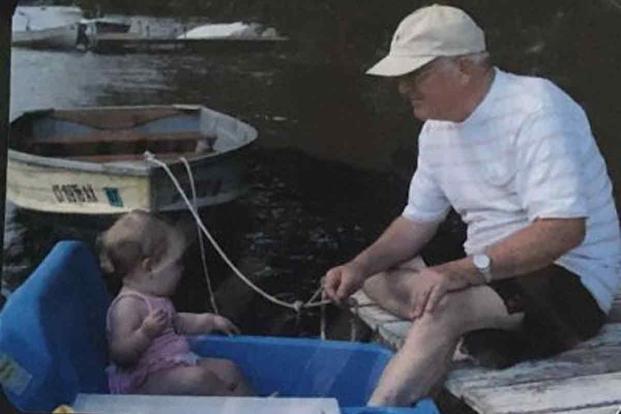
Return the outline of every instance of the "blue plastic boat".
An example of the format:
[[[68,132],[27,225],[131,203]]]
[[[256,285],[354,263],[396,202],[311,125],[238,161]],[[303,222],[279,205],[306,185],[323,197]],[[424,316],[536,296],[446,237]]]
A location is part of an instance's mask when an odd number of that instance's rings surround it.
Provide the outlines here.
[[[9,399],[21,411],[49,412],[62,403],[84,411],[88,406],[93,412],[128,412],[128,407],[133,407],[133,412],[191,412],[191,406],[199,406],[202,412],[302,412],[359,414],[388,413],[437,414],[438,410],[431,400],[424,400],[409,408],[371,408],[363,407],[392,353],[379,345],[310,339],[240,336],[236,337],[204,336],[191,338],[193,349],[198,355],[229,358],[236,362],[260,395],[278,394],[278,398],[184,397],[160,396],[114,396],[109,394],[104,369],[108,364],[105,334],[105,315],[109,300],[96,259],[85,244],[75,241],[65,241],[58,244],[25,283],[10,297],[0,315],[0,380]],[[165,404],[172,407],[170,411],[165,411]]]

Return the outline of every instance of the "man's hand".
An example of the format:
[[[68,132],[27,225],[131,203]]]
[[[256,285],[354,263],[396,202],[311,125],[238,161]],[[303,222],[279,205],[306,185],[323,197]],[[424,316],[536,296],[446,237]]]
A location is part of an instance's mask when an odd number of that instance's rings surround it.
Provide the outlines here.
[[[338,266],[331,269],[327,272],[324,281],[324,296],[335,302],[340,303],[362,287],[366,278],[361,268],[353,262],[351,262]]]
[[[156,311],[149,313],[142,323],[141,328],[145,335],[150,338],[154,338],[161,334],[164,330],[166,326],[168,320],[168,316],[166,312],[161,309],[156,310]]]
[[[411,303],[411,318],[415,319],[423,315],[423,313],[432,313],[436,308],[447,292],[464,289],[470,285],[461,278],[453,277],[449,273],[444,273],[433,267],[421,269],[415,276],[416,281],[412,297],[413,303]]]

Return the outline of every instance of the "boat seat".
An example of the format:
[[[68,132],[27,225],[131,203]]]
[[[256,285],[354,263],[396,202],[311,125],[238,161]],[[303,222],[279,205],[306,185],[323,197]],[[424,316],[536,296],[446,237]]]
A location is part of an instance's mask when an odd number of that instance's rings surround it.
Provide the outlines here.
[[[105,287],[97,260],[83,242],[66,241],[58,244],[28,279],[9,298],[0,315],[0,356],[5,360],[2,381],[7,396],[20,409],[26,411],[51,411],[60,402],[72,401],[78,391],[93,393],[107,392],[107,379],[104,370],[108,360],[105,332],[105,315],[110,299]]]
[[[66,121],[84,125],[94,128],[106,129],[107,128],[124,129],[132,128],[162,119],[182,115],[184,112],[178,108],[167,106],[160,107],[155,106],[151,107],[143,107],[141,110],[129,112],[122,108],[109,107],[105,108],[83,109],[78,111],[71,109],[68,110],[58,109],[51,111],[51,118],[62,121]]]
[[[212,148],[216,139],[194,131],[190,132],[162,133],[146,133],[138,131],[125,130],[123,131],[98,131],[92,134],[75,136],[56,136],[39,140],[31,139],[26,141],[26,151],[46,156],[89,156],[121,154],[138,154],[148,150],[155,152],[194,152],[197,147],[197,141],[208,140],[207,148]]]
[[[39,139],[30,137],[31,145],[38,144],[83,144],[87,143],[94,144],[100,143],[127,142],[156,141],[193,141],[205,139],[215,139],[215,137],[211,137],[197,131],[164,132],[158,133],[146,133],[142,131],[130,130],[113,130],[108,130],[94,131],[88,134],[55,136]]]
[[[84,155],[65,157],[64,158],[79,161],[102,163],[137,162],[144,162],[145,160],[144,156],[141,152],[140,154],[119,154],[97,155]],[[170,153],[164,152],[159,152],[154,154],[159,160],[167,162],[168,161],[172,162],[177,161],[180,157],[184,157],[188,160],[199,155],[208,154],[207,152],[199,154],[196,152],[174,152]]]

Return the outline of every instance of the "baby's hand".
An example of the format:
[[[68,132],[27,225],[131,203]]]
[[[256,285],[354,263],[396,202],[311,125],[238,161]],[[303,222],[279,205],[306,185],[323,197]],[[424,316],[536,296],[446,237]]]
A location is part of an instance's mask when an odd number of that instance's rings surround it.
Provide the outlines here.
[[[213,330],[222,332],[228,335],[240,334],[239,328],[234,325],[230,320],[224,317],[217,315],[213,314],[211,315],[213,326]]]
[[[163,332],[165,328],[167,323],[168,317],[167,313],[163,309],[159,309],[154,312],[150,312],[148,316],[143,320],[141,328],[146,335],[150,338],[153,338],[159,335]]]

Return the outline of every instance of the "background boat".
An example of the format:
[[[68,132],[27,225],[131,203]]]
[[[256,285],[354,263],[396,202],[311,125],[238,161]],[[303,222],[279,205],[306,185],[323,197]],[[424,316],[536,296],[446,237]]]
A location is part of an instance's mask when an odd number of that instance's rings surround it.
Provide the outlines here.
[[[131,27],[131,22],[106,18],[96,18],[94,19],[84,19],[79,22],[76,43],[74,46],[81,47],[87,50],[91,49],[97,43],[98,37],[110,34],[125,34],[129,32]]]
[[[78,38],[78,24],[70,24],[57,27],[45,29],[35,30],[15,31],[12,36],[12,46],[21,47],[52,49],[74,49]]]
[[[139,208],[154,211],[184,210],[185,204],[164,169],[145,160],[143,153],[148,150],[169,166],[173,174],[178,177],[185,192],[190,195],[189,178],[180,157],[185,157],[190,164],[197,189],[197,205],[201,207],[227,202],[239,196],[246,189],[244,149],[257,138],[257,131],[249,125],[229,116],[201,106],[162,106],[108,107],[34,111],[25,113],[12,122],[11,128],[7,183],[7,198],[19,207],[48,212],[90,214],[117,214]]]
[[[73,50],[79,45],[87,48],[90,43],[94,42],[97,36],[104,34],[129,32],[131,25],[128,19],[110,18],[102,17],[87,19],[82,18],[82,9],[75,7],[44,7],[24,6],[26,7],[18,7],[13,18],[12,46],[39,49],[50,49]]]

